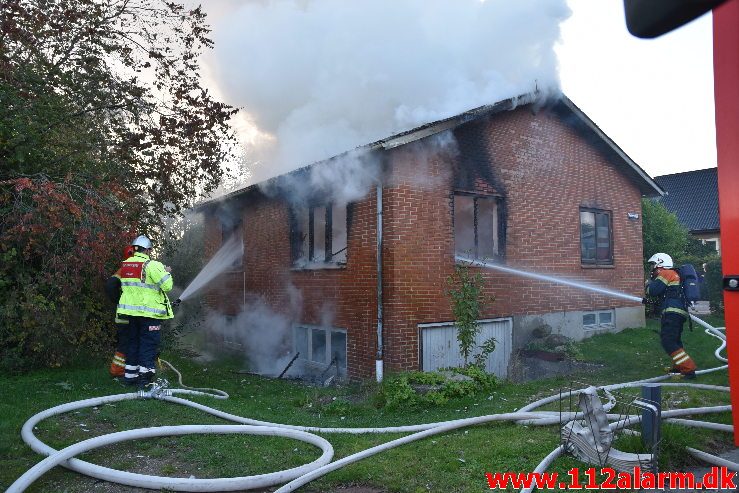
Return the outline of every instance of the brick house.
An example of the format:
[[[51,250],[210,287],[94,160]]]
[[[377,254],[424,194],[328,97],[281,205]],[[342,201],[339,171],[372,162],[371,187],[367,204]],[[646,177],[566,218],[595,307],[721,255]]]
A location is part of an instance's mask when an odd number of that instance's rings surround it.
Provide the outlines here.
[[[661,195],[660,187],[568,99],[564,97],[543,107],[518,99],[499,102],[383,139],[362,148],[381,162],[381,186],[371,186],[364,197],[343,206],[315,196],[298,206],[290,203],[290,193],[269,193],[256,184],[199,207],[206,215],[206,255],[212,255],[226,238],[234,234],[243,237],[245,256],[206,297],[208,304],[223,313],[236,313],[247,294],[261,294],[277,312],[288,303],[289,289],[297,288],[303,297],[290,342],[306,363],[326,366],[333,354],[349,378],[367,378],[381,370],[430,370],[457,362],[458,357],[446,280],[454,271],[455,251],[528,270],[580,279],[640,297],[643,287],[641,197]],[[495,296],[481,320],[484,335],[497,337],[498,343],[487,369],[505,376],[511,352],[529,342],[533,329],[547,323],[554,331],[578,339],[600,332],[644,325],[642,305],[551,283],[541,282],[480,268],[488,294]],[[437,141],[454,136],[455,146],[440,146]],[[300,182],[300,175],[325,162],[291,173]]]

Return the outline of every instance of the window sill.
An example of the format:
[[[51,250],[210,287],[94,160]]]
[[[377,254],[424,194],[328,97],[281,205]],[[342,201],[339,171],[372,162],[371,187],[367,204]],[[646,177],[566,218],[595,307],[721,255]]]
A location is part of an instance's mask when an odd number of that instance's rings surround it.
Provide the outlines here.
[[[291,269],[291,271],[304,271],[327,270],[339,270],[346,269],[347,265],[346,263],[311,263],[303,265],[294,265]]]
[[[615,265],[613,264],[581,264],[581,268],[586,269],[615,269]]]
[[[489,263],[495,265],[505,265],[504,257],[497,257],[481,259],[478,259],[466,257],[463,259],[456,258],[459,254],[455,253],[455,264],[460,265],[469,266],[470,263],[478,262],[482,262]],[[471,265],[471,267],[484,267],[479,265]]]
[[[605,324],[587,325],[583,325],[583,330],[587,332],[602,331],[610,331],[615,330],[616,326],[612,323],[603,323]]]

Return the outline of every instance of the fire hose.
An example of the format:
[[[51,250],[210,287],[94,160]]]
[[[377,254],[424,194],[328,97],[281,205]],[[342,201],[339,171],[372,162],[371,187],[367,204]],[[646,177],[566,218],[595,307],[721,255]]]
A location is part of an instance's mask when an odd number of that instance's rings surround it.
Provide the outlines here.
[[[562,413],[534,410],[570,395],[576,395],[586,389],[571,391],[540,399],[515,412],[497,414],[425,424],[376,428],[332,428],[299,426],[267,422],[234,415],[176,396],[181,395],[204,395],[219,399],[228,399],[228,393],[214,389],[193,389],[184,385],[180,374],[172,365],[165,361],[177,374],[181,389],[169,389],[166,382],[155,384],[151,391],[113,395],[77,401],[57,406],[34,415],[24,424],[21,433],[23,439],[34,451],[47,457],[26,472],[8,488],[7,493],[22,492],[48,470],[58,465],[98,479],[136,487],[200,492],[241,490],[283,485],[275,493],[285,493],[296,489],[332,471],[390,449],[431,436],[461,428],[499,421],[508,421],[537,426],[560,424],[561,419],[577,419],[582,413]],[[305,465],[272,473],[244,477],[203,479],[162,477],[126,472],[100,466],[74,458],[81,453],[119,442],[152,437],[195,434],[224,434],[230,433],[273,436],[296,439],[318,447],[323,452],[319,458]],[[37,424],[50,417],[79,409],[135,399],[156,399],[187,406],[240,425],[184,425],[134,429],[100,436],[79,442],[58,451],[45,444],[35,436],[33,431]],[[371,433],[412,433],[332,462],[333,448],[329,442],[315,433],[331,434],[336,433],[366,434]],[[731,411],[731,405],[670,410],[662,412],[662,418],[687,426],[693,426],[732,432],[733,426],[679,418],[685,416]],[[658,383],[670,376],[663,376],[600,387],[610,399],[603,407],[607,412],[616,404],[609,391],[651,383],[667,387],[678,387],[729,392],[729,387],[691,383]],[[701,320],[706,333],[722,341],[715,353],[717,358],[726,361],[719,353],[726,347],[725,334]],[[739,465],[693,449],[691,453],[713,464],[725,466],[739,471]],[[535,472],[544,472],[558,456],[564,453],[564,447],[560,444],[536,467]],[[629,416],[625,420],[610,425],[613,430],[639,423],[641,416]],[[702,374],[723,370],[727,364],[696,372]],[[608,414],[609,419],[618,420],[620,416]]]

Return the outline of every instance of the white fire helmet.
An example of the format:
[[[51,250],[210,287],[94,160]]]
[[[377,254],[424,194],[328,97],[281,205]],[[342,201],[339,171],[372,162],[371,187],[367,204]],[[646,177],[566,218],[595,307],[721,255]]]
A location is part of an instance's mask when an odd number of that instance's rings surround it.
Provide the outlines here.
[[[673,266],[673,262],[672,258],[668,254],[662,253],[657,253],[650,257],[647,263],[653,263],[656,265],[653,267],[666,268],[671,269]]]
[[[152,248],[152,243],[150,239],[146,236],[144,235],[140,235],[142,236],[138,236],[132,243],[132,246],[138,246],[147,250]]]

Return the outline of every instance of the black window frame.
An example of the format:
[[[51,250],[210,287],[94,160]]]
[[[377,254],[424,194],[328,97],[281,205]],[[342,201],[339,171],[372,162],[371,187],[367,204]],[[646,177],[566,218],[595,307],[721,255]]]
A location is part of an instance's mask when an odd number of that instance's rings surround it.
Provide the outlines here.
[[[220,217],[221,235],[221,247],[233,236],[240,234],[242,243],[245,250],[245,244],[243,236],[244,232],[243,227],[243,218],[239,217],[238,219],[232,220],[231,219],[227,221]],[[239,270],[243,269],[244,263],[244,254],[240,255],[230,267],[234,270]]]
[[[479,249],[478,213],[479,209],[478,202],[479,199],[494,201],[496,208],[496,222],[497,226],[494,232],[497,249],[497,253],[490,257],[485,257],[485,259],[500,261],[505,258],[505,233],[506,229],[504,200],[502,196],[498,195],[471,192],[459,190],[455,190],[452,194],[451,198],[452,220],[452,231],[455,255],[462,253],[467,254],[473,253],[472,259],[480,260]],[[458,196],[472,197],[473,201],[473,218],[474,240],[474,252],[458,252],[456,248],[457,239],[456,236],[455,211],[455,197]]]
[[[580,261],[582,266],[614,266],[614,243],[613,220],[613,214],[611,210],[602,209],[587,207],[580,207],[578,213],[578,222],[580,250]],[[583,230],[582,213],[589,213],[594,215],[595,255],[593,259],[584,258],[583,243]],[[609,259],[598,259],[597,251],[598,245],[598,215],[606,215],[608,220]]]
[[[301,261],[339,265],[346,265],[346,260],[342,261],[334,260],[336,256],[348,249],[348,239],[350,208],[349,204],[345,205],[346,211],[346,223],[347,246],[338,252],[333,252],[333,211],[336,206],[332,201],[327,203],[314,204],[307,206],[290,208],[291,250],[293,264],[297,264]],[[320,259],[315,259],[315,211],[320,208],[325,208],[324,229],[324,257]],[[301,223],[298,216],[307,209],[308,213],[308,232],[301,231]],[[301,255],[303,248],[303,238],[307,233],[307,250],[305,258]]]

